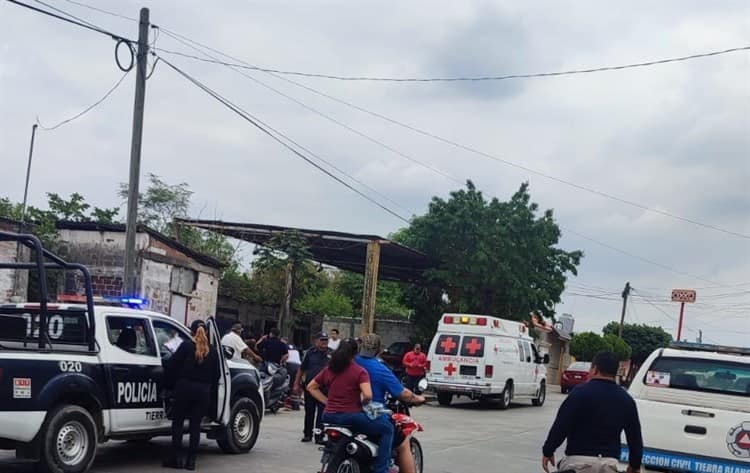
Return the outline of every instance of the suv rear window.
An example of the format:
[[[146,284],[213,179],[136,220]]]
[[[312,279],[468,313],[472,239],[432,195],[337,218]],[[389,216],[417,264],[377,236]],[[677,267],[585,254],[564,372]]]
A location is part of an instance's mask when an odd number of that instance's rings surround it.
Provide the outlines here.
[[[729,361],[694,358],[683,358],[663,357],[656,359],[648,371],[644,382],[648,385],[668,385],[669,388],[750,397],[750,364],[738,363]]]

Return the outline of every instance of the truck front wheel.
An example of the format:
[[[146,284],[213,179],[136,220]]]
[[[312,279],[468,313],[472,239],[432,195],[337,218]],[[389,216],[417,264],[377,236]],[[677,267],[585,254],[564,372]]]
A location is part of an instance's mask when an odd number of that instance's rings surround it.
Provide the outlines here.
[[[231,411],[228,425],[224,426],[218,428],[216,439],[219,446],[226,453],[245,453],[251,450],[255,444],[259,433],[260,425],[258,410],[254,403],[250,398],[244,397],[240,397],[233,403]]]
[[[84,473],[89,469],[95,457],[98,441],[96,424],[91,414],[85,409],[76,405],[63,405],[55,408],[49,413],[40,433],[41,450],[40,467],[42,471],[49,473]]]

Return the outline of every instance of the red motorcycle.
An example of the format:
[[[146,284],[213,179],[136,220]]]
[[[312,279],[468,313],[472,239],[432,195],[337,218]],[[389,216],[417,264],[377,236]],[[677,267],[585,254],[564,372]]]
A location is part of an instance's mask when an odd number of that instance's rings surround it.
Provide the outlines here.
[[[371,473],[378,450],[378,446],[364,435],[352,431],[348,426],[325,424],[323,429],[328,439],[322,448],[321,473]],[[409,440],[412,454],[415,462],[415,472],[423,473],[423,453],[421,445],[413,433],[424,430],[422,426],[410,416],[409,406],[397,400],[386,399],[386,409],[374,414],[390,413],[396,432]],[[391,472],[394,473],[399,471],[395,463],[397,450],[393,450]]]

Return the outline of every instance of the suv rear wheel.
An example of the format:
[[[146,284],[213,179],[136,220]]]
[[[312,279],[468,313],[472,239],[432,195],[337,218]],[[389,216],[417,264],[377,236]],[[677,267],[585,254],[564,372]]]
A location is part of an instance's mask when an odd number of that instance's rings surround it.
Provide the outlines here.
[[[228,425],[219,428],[217,434],[217,442],[221,449],[226,453],[245,453],[251,450],[257,441],[260,427],[259,417],[257,407],[251,399],[246,397],[240,397],[233,403],[231,411]]]
[[[63,405],[57,407],[50,412],[40,432],[40,444],[41,450],[40,467],[42,471],[50,473],[83,473],[89,469],[95,457],[98,441],[96,424],[90,413],[85,409],[76,405]]]

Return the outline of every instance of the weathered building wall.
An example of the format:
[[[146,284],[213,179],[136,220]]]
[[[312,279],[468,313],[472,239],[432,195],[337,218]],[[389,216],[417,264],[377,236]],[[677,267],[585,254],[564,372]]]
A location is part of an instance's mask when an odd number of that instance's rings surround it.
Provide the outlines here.
[[[181,296],[187,298],[186,313],[174,315],[177,320],[188,324],[198,318],[215,314],[220,270],[202,263],[148,233],[140,232],[136,236],[138,294],[129,295],[146,298],[149,309],[166,314],[171,314],[173,296]],[[93,231],[63,228],[60,232],[61,252],[68,260],[81,263],[88,267],[92,275],[93,295],[118,297],[123,295],[123,280],[125,231]],[[67,293],[83,293],[79,281],[68,278],[63,291]]]
[[[410,321],[400,320],[388,320],[375,318],[374,332],[378,334],[382,339],[385,347],[394,342],[401,341],[410,341],[415,336],[416,332],[415,328]],[[329,317],[324,320],[324,331],[329,332],[334,328],[338,329],[342,338],[353,337],[359,336],[361,323],[359,319],[351,318],[339,318]]]
[[[27,301],[28,275],[28,270],[0,269],[0,303],[6,302]],[[0,261],[7,262],[17,262],[17,242],[0,242]],[[0,230],[10,232],[17,232],[19,223],[11,220],[0,219]],[[28,260],[29,250],[23,249],[21,255],[22,260]],[[16,296],[16,301],[13,300],[14,288],[17,283]]]

